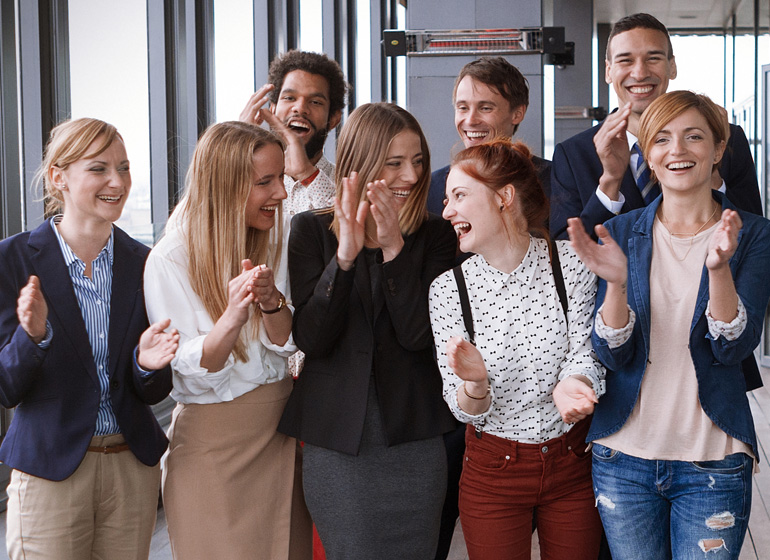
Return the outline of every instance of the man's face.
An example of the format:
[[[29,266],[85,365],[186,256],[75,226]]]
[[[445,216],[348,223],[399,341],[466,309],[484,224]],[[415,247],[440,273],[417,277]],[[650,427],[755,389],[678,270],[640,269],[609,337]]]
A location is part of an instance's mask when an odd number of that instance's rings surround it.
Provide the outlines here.
[[[499,136],[512,138],[515,127],[523,120],[527,107],[523,105],[512,108],[507,100],[495,89],[474,79],[470,76],[465,76],[458,85],[455,95],[455,122],[456,128],[466,148],[488,142]]]
[[[302,142],[310,159],[321,151],[329,130],[337,126],[342,114],[338,111],[330,116],[329,84],[323,76],[307,72],[303,70],[295,70],[286,74],[277,103],[271,107],[274,112]]]
[[[621,108],[630,103],[632,107],[632,112],[640,116],[652,101],[667,91],[669,80],[676,78],[676,66],[674,58],[668,58],[669,52],[666,36],[659,30],[643,28],[636,28],[616,35],[611,41],[609,51],[610,58],[606,62],[605,81],[612,85],[617,95]]]

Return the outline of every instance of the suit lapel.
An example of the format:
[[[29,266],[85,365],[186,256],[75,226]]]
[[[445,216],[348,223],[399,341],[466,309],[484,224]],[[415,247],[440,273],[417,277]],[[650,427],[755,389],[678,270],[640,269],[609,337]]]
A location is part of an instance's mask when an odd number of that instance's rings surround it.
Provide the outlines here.
[[[138,299],[142,294],[141,290],[143,273],[143,256],[133,247],[127,243],[126,234],[115,227],[112,288],[110,308],[110,320],[108,340],[109,346],[109,371],[111,376],[115,374],[119,357],[123,354],[123,347],[127,342],[125,336]],[[127,341],[134,345],[137,341]]]
[[[620,189],[625,198],[623,212],[627,212],[638,208],[642,208],[646,206],[638,186],[635,181],[631,170],[629,166],[624,174]]]
[[[93,355],[81,310],[74,292],[74,288],[57,239],[51,227],[50,222],[46,221],[30,234],[29,242],[32,265],[41,282],[42,290],[46,298],[50,314],[55,315],[62,332],[54,332],[54,336],[66,337],[77,353],[84,367],[98,386],[98,380]]]
[[[354,282],[366,316],[368,324],[373,325],[373,309],[372,304],[371,281],[369,273],[368,263],[366,257],[365,252],[363,249],[356,258]]]

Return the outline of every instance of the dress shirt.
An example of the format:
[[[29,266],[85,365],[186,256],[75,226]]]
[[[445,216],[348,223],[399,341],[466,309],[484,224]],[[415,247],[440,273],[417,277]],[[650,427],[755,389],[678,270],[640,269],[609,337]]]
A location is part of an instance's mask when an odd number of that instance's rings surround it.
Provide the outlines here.
[[[284,213],[288,222],[294,214],[305,211],[333,206],[336,191],[334,178],[335,168],[323,155],[316,165],[319,172],[310,184],[306,186],[287,175],[284,176],[284,185],[288,195],[283,204]]]
[[[429,306],[439,365],[444,383],[444,397],[456,418],[500,437],[525,443],[538,443],[558,437],[569,430],[569,426],[564,423],[553,401],[552,392],[557,382],[571,375],[584,375],[590,380],[597,397],[604,393],[604,371],[592,349],[590,339],[597,279],[582,263],[566,241],[556,241],[568,298],[569,333],[554,282],[546,240],[531,238],[529,249],[519,266],[509,274],[495,269],[480,255],[474,255],[462,264],[472,310],[476,344],[484,359],[491,387],[491,403],[488,410],[478,415],[469,415],[458,406],[457,395],[464,382],[448,368],[445,350],[448,338],[461,335],[467,340],[456,282],[452,270],[442,274],[431,284]]]
[[[50,223],[60,246],[72,283],[85,325],[93,355],[100,387],[100,401],[94,435],[104,435],[120,433],[120,429],[112,407],[110,392],[110,379],[108,365],[109,355],[108,340],[110,307],[112,288],[112,275],[114,235],[112,231],[106,245],[91,264],[91,279],[84,275],[86,264],[77,257],[60,234],[56,225],[63,218],[59,215],[53,218]]]
[[[220,371],[210,372],[200,365],[204,340],[215,324],[189,282],[188,271],[189,259],[183,233],[177,220],[169,220],[165,235],[155,246],[148,257],[144,275],[146,308],[151,323],[170,316],[172,327],[178,329],[180,336],[179,347],[171,364],[173,371],[173,388],[170,395],[178,402],[207,404],[230,401],[260,386],[284,379],[288,374],[286,358],[297,350],[292,337],[282,346],[272,343],[266,335],[264,324],[260,320],[258,337],[248,337],[247,346],[248,362],[236,361],[232,353]],[[275,287],[289,298],[287,291],[287,269],[286,242],[283,249],[278,270],[274,270]],[[248,322],[243,329],[250,329]]]

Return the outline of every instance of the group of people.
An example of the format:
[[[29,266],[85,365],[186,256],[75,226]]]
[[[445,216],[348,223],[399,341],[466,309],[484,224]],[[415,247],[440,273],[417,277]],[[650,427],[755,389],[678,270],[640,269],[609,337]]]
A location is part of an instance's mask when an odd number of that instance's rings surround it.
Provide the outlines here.
[[[677,69],[667,31],[652,15],[634,14],[617,22],[607,43],[606,76],[621,104],[603,123],[558,145],[551,164],[512,138],[529,105],[526,79],[505,59],[483,57],[463,67],[453,90],[456,126],[464,147],[447,167],[431,174],[429,146],[416,118],[395,104],[369,103],[352,110],[338,137],[335,166],[322,156],[326,135],[340,123],[347,86],[339,66],[323,55],[290,50],[271,64],[269,82],[250,98],[238,122],[212,124],[199,139],[180,201],[152,252],[115,227],[132,185],[126,147],[115,128],[94,118],[68,121],[53,129],[41,171],[50,218],[35,230],[0,241],[0,405],[16,408],[0,457],[13,470],[8,492],[7,543],[11,559],[148,558],[160,486],[174,558],[310,559],[314,524],[328,559],[446,558],[458,512],[470,559],[528,558],[535,526],[543,559],[609,559],[601,544],[603,531],[614,559],[738,558],[748,522],[753,470],[759,457],[746,391],[762,384],[752,354],[759,341],[770,290],[762,275],[770,266],[770,222],[764,220],[746,137],[708,97],[684,91],[665,92]],[[149,406],[170,394],[177,403],[166,439]]]

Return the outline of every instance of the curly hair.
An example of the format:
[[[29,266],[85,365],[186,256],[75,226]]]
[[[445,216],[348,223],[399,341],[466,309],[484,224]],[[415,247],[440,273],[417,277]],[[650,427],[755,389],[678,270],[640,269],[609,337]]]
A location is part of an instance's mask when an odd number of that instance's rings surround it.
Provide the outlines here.
[[[291,50],[276,57],[270,65],[268,79],[269,83],[275,86],[271,94],[271,100],[273,104],[277,103],[286,75],[292,71],[299,70],[324,77],[329,85],[329,99],[330,105],[329,116],[345,108],[347,92],[350,90],[350,86],[346,81],[341,68],[337,62],[323,54],[297,50]]]

